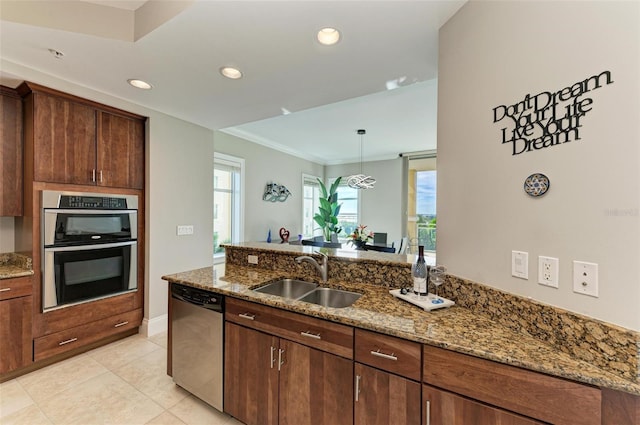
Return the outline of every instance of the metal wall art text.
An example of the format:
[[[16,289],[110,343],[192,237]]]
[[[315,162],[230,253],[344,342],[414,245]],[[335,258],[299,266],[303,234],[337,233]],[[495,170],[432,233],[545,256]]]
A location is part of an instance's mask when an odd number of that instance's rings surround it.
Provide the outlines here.
[[[603,86],[613,83],[610,71],[604,71],[598,75],[595,75],[554,92],[545,91],[535,95],[527,94],[524,99],[511,105],[499,105],[493,109],[493,123],[506,121],[506,126],[501,129],[503,144],[512,143],[512,155],[518,155],[523,153],[550,147],[576,140],[581,140],[579,131],[582,126],[582,118],[592,109],[593,99],[584,95]]]

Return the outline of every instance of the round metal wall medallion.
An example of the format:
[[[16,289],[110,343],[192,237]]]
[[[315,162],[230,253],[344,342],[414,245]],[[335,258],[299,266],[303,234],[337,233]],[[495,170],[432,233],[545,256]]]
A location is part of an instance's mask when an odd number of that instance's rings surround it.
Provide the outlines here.
[[[524,189],[527,194],[533,197],[538,197],[544,195],[548,190],[550,186],[550,182],[547,176],[540,173],[536,173],[531,175],[525,180],[524,185]]]

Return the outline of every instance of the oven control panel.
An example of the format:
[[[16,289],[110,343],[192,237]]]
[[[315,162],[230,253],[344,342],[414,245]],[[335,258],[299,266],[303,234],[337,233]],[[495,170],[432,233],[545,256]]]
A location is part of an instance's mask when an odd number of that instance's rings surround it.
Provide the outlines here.
[[[59,208],[72,208],[95,209],[127,209],[127,203],[125,198],[88,196],[79,196],[61,195],[59,203]]]

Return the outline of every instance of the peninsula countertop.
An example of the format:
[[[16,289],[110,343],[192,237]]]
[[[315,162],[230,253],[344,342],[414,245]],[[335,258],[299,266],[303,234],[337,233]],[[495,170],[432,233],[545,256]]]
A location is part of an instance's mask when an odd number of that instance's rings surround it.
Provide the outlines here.
[[[163,276],[164,280],[303,314],[443,348],[478,357],[592,385],[640,395],[640,383],[631,381],[572,357],[533,337],[517,333],[479,314],[458,306],[427,312],[413,305],[392,296],[387,288],[374,285],[330,281],[326,286],[354,291],[364,294],[352,306],[345,308],[331,308],[256,292],[252,290],[271,280],[288,277],[284,271],[260,269],[227,264],[220,276],[214,276],[214,266]]]

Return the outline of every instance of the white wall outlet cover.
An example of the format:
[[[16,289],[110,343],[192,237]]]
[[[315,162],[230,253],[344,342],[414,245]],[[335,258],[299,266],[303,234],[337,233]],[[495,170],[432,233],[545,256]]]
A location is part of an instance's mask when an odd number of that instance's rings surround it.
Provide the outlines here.
[[[542,285],[558,288],[559,286],[558,282],[559,270],[559,261],[557,258],[542,256],[538,256],[538,283]]]
[[[251,264],[258,264],[258,256],[256,255],[248,255],[248,263]]]
[[[176,232],[178,236],[188,235],[192,235],[194,232],[194,226],[192,225],[178,225],[177,228]]]
[[[512,276],[524,279],[528,279],[528,252],[516,251],[512,251]]]
[[[573,290],[574,292],[594,297],[598,297],[598,264],[580,261],[573,261]]]

